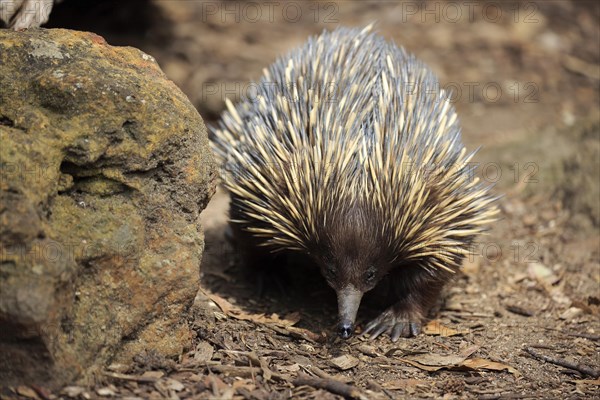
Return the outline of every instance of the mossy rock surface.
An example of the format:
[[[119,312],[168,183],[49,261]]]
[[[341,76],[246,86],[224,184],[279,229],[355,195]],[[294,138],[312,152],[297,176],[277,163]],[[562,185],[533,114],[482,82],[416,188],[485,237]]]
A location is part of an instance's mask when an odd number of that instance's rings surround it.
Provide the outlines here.
[[[215,172],[203,120],[182,92],[162,72],[153,58],[134,48],[110,46],[98,35],[76,31],[35,29],[22,32],[0,30],[0,349],[0,382],[5,384],[34,383],[56,386],[78,379],[86,380],[110,362],[126,363],[139,353],[151,351],[167,357],[177,356],[189,345],[191,336],[184,317],[196,294],[199,283],[199,264],[204,244],[198,217],[215,190]]]

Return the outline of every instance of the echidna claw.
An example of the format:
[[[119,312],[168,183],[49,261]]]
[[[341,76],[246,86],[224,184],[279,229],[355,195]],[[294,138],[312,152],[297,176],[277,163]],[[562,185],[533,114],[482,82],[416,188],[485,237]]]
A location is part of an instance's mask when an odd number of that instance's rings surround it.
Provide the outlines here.
[[[398,315],[392,310],[387,310],[367,325],[362,335],[368,334],[371,340],[376,338],[383,333],[388,334],[393,342],[396,342],[401,336],[406,338],[418,335],[421,331],[422,326],[420,322],[416,322],[412,321],[403,314]]]

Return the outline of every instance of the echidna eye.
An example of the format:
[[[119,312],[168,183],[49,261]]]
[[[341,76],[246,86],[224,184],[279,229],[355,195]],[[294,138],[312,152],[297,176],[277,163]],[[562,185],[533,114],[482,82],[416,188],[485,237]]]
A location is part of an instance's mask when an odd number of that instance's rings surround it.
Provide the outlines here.
[[[369,284],[373,283],[374,280],[376,275],[376,272],[374,267],[372,267],[368,269],[365,275],[365,280],[367,284]]]
[[[327,264],[325,267],[325,272],[327,276],[331,278],[335,278],[336,274],[336,270],[334,265],[332,264]]]

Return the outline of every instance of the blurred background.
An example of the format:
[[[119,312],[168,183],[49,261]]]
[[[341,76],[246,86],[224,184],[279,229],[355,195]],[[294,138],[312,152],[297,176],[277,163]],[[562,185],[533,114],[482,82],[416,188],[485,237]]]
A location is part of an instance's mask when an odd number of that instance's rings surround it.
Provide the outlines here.
[[[266,1],[262,2],[135,0],[126,2],[66,0],[55,5],[48,26],[91,31],[103,36],[110,44],[135,46],[154,56],[164,71],[188,96],[208,124],[214,122],[223,108],[225,96],[235,102],[247,95],[249,81],[259,79],[263,68],[310,36],[340,26],[364,26],[375,21],[375,30],[413,53],[430,65],[440,78],[442,86],[453,91],[453,99],[463,123],[466,145],[483,145],[480,161],[494,159],[506,167],[498,181],[503,189],[520,184],[515,189],[538,191],[541,185],[555,183],[558,178],[552,166],[561,161],[579,140],[571,135],[569,128],[581,122],[597,121],[599,110],[599,33],[600,7],[596,1],[499,2],[393,1]],[[524,185],[522,177],[529,173],[540,179],[533,185]],[[596,207],[595,224],[599,222]],[[534,166],[524,164],[536,161]]]

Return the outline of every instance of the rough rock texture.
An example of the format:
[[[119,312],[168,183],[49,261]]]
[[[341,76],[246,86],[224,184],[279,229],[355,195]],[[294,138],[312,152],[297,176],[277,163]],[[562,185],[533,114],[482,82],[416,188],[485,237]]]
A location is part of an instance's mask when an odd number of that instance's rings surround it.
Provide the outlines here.
[[[90,377],[108,362],[126,363],[141,352],[171,357],[180,354],[191,340],[184,314],[194,299],[199,283],[199,265],[204,243],[197,217],[214,191],[214,168],[202,119],[181,91],[162,72],[153,58],[134,48],[110,47],[99,35],[65,30],[31,30],[24,32],[0,30],[0,355],[0,383],[9,384],[21,381],[54,385]]]

